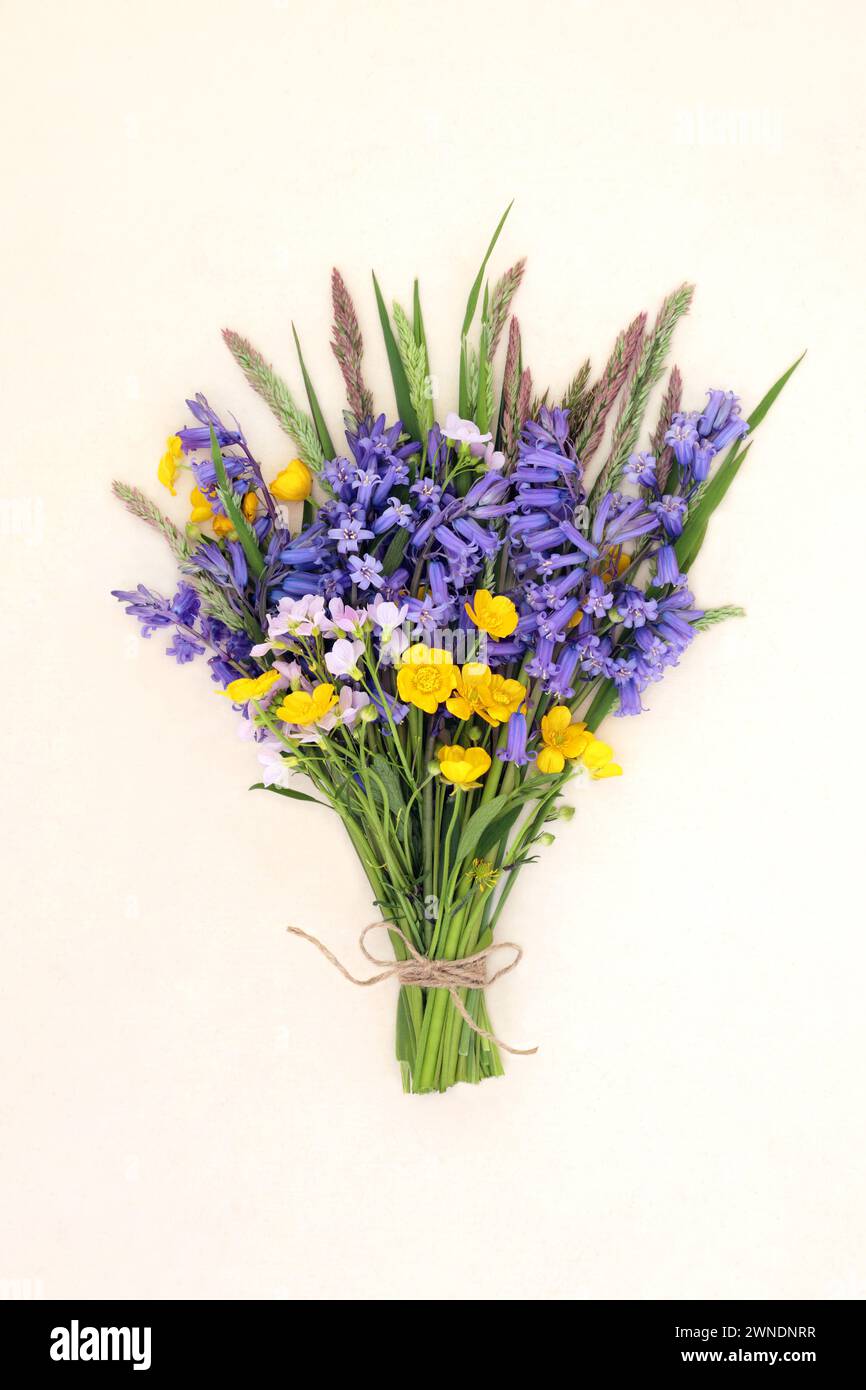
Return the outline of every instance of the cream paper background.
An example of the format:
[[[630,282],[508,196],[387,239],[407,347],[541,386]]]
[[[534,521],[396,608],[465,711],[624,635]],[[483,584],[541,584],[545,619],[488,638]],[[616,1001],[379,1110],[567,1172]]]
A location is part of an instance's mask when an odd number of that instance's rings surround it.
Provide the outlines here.
[[[2,371],[3,931],[0,1287],[9,1295],[357,1299],[864,1297],[862,726],[863,697],[863,9],[853,2],[811,3],[393,3],[6,2],[2,64]],[[513,895],[504,933],[526,946],[525,963],[491,997],[495,1025],[506,1039],[541,1045],[536,1058],[509,1061],[507,1080],[432,1098],[403,1098],[392,1056],[393,990],[353,991],[283,924],[313,929],[355,966],[357,931],[373,914],[359,866],[329,814],[246,791],[258,769],[201,667],[177,670],[108,597],[110,587],[169,586],[174,568],[162,544],[109,497],[118,474],[158,495],[154,466],[192,391],[239,415],[270,476],[293,452],[220,343],[223,324],[245,331],[299,388],[289,326],[295,320],[334,430],[343,400],[328,344],[328,271],[338,263],[358,302],[379,399],[393,409],[368,272],[405,303],[418,272],[443,406],[453,402],[459,319],[485,243],[508,199],[517,199],[492,270],[530,256],[517,308],[536,381],[561,388],[587,351],[599,365],[620,326],[687,277],[699,285],[694,310],[675,340],[691,403],[711,384],[736,387],[750,406],[805,346],[810,355],[776,407],[716,521],[692,578],[704,603],[742,601],[750,616],[701,638],[636,719],[607,726],[627,775],[597,788]]]

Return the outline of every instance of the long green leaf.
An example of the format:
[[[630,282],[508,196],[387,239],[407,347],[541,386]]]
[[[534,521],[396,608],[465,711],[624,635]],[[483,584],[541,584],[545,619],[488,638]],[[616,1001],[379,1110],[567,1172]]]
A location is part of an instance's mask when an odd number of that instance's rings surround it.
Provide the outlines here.
[[[487,265],[508,215],[513,205],[513,199],[502,215],[491,240],[469,295],[466,311],[460,336],[464,337],[468,334],[475,312]]]
[[[467,343],[465,336],[461,341],[459,368],[459,385],[458,400],[459,414],[461,418],[468,418],[471,405],[469,387]]]
[[[477,425],[482,432],[487,432],[490,424],[489,409],[489,395],[491,391],[491,377],[492,367],[489,354],[489,298],[487,286],[485,287],[481,334],[479,348],[479,373],[477,398],[475,416]]]
[[[385,554],[382,566],[382,571],[385,576],[390,576],[398,567],[405,554],[407,543],[411,535],[405,528],[399,528],[392,539]]]
[[[315,390],[305,364],[298,335],[293,322],[292,329],[302,374],[312,414],[319,440],[326,458],[330,460],[334,458],[336,454]]]
[[[595,733],[603,721],[611,711],[617,700],[617,690],[613,681],[607,680],[600,687],[590,705],[583,722],[585,722],[589,731]]]
[[[792,375],[802,361],[806,354],[805,350],[769,390],[748,418],[749,428],[753,432],[762,421]]]
[[[463,828],[458,845],[454,862],[459,865],[476,846],[485,829],[513,804],[513,794],[507,793],[492,797],[489,801],[480,805],[471,815]]]
[[[327,804],[310,795],[291,788],[285,788],[274,786],[269,786],[262,783],[253,784],[249,789],[252,790],[262,789],[267,791],[276,793],[289,798],[309,802],[331,809]]]
[[[493,849],[504,843],[523,808],[521,803],[504,811],[491,823],[484,829],[477,842],[476,851],[479,856],[484,857]]]
[[[255,535],[237,503],[231,488],[214,428],[210,425],[211,450],[217,481],[218,493],[242,545],[251,573],[255,579],[259,579],[264,571],[265,565]]]
[[[420,440],[420,432],[416,414],[412,406],[408,383],[384,299],[374,271],[372,276],[377,303],[395,394],[397,409],[403,428],[413,439]]]

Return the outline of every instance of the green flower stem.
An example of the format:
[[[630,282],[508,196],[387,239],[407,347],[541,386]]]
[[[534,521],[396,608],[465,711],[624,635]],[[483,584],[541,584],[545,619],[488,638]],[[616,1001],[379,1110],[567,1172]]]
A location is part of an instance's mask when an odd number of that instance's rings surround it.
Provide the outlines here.
[[[419,1042],[416,1070],[417,1078],[417,1089],[421,1091],[433,1089],[438,1068],[440,1048],[447,1009],[451,1003],[448,989],[436,988],[428,991],[423,1025]],[[454,913],[451,919],[441,958],[452,960],[456,958],[459,940],[463,927],[465,908]]]
[[[383,710],[387,719],[395,746],[399,754],[408,783],[412,787],[416,786],[415,778],[407,760],[405,752],[398,728],[394,721],[390,708],[376,670],[376,662],[369,653],[369,636],[367,640],[368,650],[367,668],[371,675],[375,689],[380,698]],[[365,684],[365,688],[369,689]]]

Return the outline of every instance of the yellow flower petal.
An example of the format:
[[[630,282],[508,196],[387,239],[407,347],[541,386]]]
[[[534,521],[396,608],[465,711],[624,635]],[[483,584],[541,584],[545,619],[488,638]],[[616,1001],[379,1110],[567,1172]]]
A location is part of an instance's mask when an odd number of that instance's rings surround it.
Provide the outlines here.
[[[547,774],[555,774],[561,772],[565,765],[565,758],[558,750],[544,746],[539,752],[537,758],[537,765],[540,772]]]
[[[447,745],[440,747],[437,751],[437,757],[440,763],[444,761],[459,761],[463,759],[465,750],[460,745]]]
[[[452,653],[443,648],[431,647],[422,642],[413,645],[403,654],[402,665],[453,665]]]
[[[438,706],[451,696],[457,682],[457,670],[451,663],[448,654],[422,644],[417,644],[405,653],[403,663],[397,673],[397,685],[400,698],[430,714],[434,714]]]
[[[570,726],[572,717],[570,709],[562,704],[551,708],[541,721],[542,736],[546,743],[549,737],[562,734]]]
[[[579,726],[571,725],[565,730],[557,746],[567,759],[574,759],[582,755],[584,751],[592,742],[592,736]]]
[[[591,770],[600,768],[613,759],[613,749],[607,744],[593,737],[580,755],[585,765]]]
[[[274,686],[280,679],[279,671],[271,670],[256,678],[240,678],[229,683],[224,690],[216,693],[226,696],[235,703],[245,703],[250,700],[257,700],[263,698]]]
[[[208,500],[198,487],[194,486],[191,491],[190,498],[191,510],[190,521],[196,523],[208,520],[212,515],[212,509]]]
[[[172,454],[167,452],[162,457],[158,466],[157,475],[159,482],[169,490],[172,496],[176,496],[176,490],[174,485],[178,472],[178,465]]]
[[[308,692],[300,690],[287,694],[280,705],[275,711],[278,718],[288,723],[305,724],[310,722],[309,718],[312,708],[312,699]]]
[[[472,707],[464,697],[459,695],[455,695],[448,698],[445,703],[448,711],[457,718],[461,720],[467,720],[472,718],[474,712]]]
[[[487,722],[495,727],[507,721],[513,713],[519,709],[525,698],[526,688],[514,679],[507,679],[499,675],[493,675],[487,693],[485,707],[480,712]]]
[[[476,747],[465,749],[458,745],[442,746],[437,752],[442,776],[454,785],[466,787],[474,783],[489,770],[491,763],[490,755],[483,749]]]
[[[518,615],[514,603],[505,596],[493,596],[491,592],[482,588],[475,593],[472,605],[465,603],[465,611],[478,629],[486,632],[495,639],[502,639],[514,632],[518,622]]]
[[[296,458],[289,463],[277,476],[270,485],[270,492],[277,500],[288,502],[297,502],[307,500],[312,490],[312,473],[303,461]]]
[[[466,754],[466,759],[473,768],[476,777],[483,775],[488,771],[491,765],[491,758],[489,753],[485,749],[475,746],[468,748]]]

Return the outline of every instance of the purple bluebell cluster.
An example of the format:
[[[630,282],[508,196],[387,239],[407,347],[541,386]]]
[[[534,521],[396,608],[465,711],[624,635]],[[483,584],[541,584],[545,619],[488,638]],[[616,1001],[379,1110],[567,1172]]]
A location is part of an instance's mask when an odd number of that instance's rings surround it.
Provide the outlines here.
[[[591,509],[581,464],[570,442],[566,411],[545,409],[524,428],[511,481],[513,488],[507,534],[519,621],[512,638],[494,645],[491,662],[525,660],[525,673],[541,681],[544,690],[562,701],[577,699],[581,686],[610,679],[619,695],[619,715],[640,713],[642,692],[677,661],[694,634],[693,622],[702,617],[677,563],[675,545],[697,491],[706,480],[714,457],[747,430],[735,395],[710,390],[705,411],[675,415],[665,437],[675,458],[663,493],[658,484],[655,456],[648,453],[632,453],[623,472],[624,481],[640,490],[635,494],[609,489]]]
[[[241,676],[257,674],[258,668],[251,658],[251,642],[246,633],[233,628],[213,617],[203,613],[200,596],[191,585],[182,582],[171,600],[142,585],[131,591],[112,591],[113,595],[126,605],[126,613],[139,621],[142,636],[148,640],[156,630],[172,628],[172,637],[165,653],[182,666],[209,651],[212,679],[224,685]]]
[[[663,440],[670,451],[663,479],[653,453],[632,453],[623,471],[622,485],[594,498],[570,437],[568,411],[544,407],[523,429],[512,470],[481,456],[488,438],[464,421],[457,437],[434,424],[424,445],[406,438],[399,422],[368,418],[347,434],[349,454],[326,461],[320,473],[328,498],[301,532],[293,536],[267,490],[240,426],[227,427],[201,395],[187,403],[196,423],[178,432],[199,489],[219,514],[216,472],[209,453],[210,429],[216,432],[230,485],[240,499],[254,493],[256,504],[252,528],[262,554],[263,572],[255,578],[239,539],[200,539],[188,549],[188,579],[170,602],[143,588],[117,594],[148,636],[159,627],[175,627],[168,654],[182,664],[209,650],[213,676],[224,683],[265,669],[251,655],[279,602],[315,595],[355,605],[378,600],[402,605],[408,620],[425,636],[450,626],[471,627],[465,608],[479,587],[509,597],[517,607],[517,627],[507,638],[488,642],[487,662],[507,677],[533,678],[557,702],[574,702],[606,682],[614,683],[620,715],[640,713],[643,691],[681,657],[701,616],[677,561],[676,541],[717,454],[746,432],[736,395],[712,390],[704,410],[675,414]],[[202,584],[219,593],[221,613],[200,615]],[[510,760],[523,758],[516,724]]]

